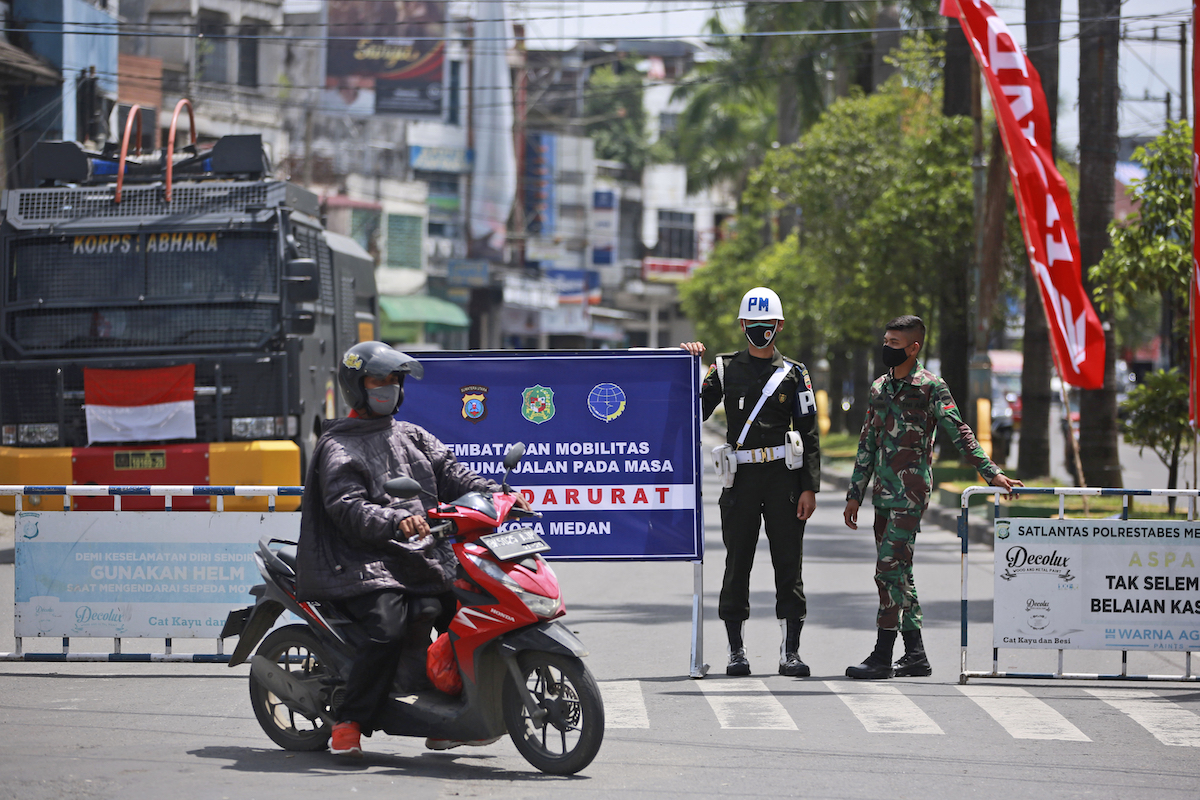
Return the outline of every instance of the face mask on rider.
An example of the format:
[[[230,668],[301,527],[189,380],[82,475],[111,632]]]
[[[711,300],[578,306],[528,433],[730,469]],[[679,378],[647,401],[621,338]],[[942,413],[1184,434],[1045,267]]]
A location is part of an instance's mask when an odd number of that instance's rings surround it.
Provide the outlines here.
[[[374,413],[383,416],[389,416],[395,412],[399,404],[402,388],[398,385],[386,385],[381,387],[366,390],[368,408]]]
[[[757,348],[766,348],[772,341],[776,331],[776,323],[747,322],[745,326],[745,335],[750,344]]]

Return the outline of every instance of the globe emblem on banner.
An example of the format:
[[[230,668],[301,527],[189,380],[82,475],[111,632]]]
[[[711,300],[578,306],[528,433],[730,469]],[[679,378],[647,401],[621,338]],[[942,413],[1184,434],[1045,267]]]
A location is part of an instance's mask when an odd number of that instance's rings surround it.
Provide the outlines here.
[[[625,409],[627,401],[625,393],[618,385],[611,383],[601,383],[592,388],[588,397],[588,406],[593,416],[607,423],[621,416]]]

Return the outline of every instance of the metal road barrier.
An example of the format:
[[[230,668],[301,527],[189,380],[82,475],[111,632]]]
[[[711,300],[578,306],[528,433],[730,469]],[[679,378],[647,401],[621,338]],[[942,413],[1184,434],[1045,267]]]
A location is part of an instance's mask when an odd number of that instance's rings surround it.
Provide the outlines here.
[[[966,684],[971,677],[1005,678],[1188,681],[1200,680],[1192,669],[1192,653],[1200,648],[1200,523],[1196,519],[1198,490],[1014,487],[1012,495],[1055,495],[1059,498],[1057,518],[1001,517],[1000,497],[1005,491],[976,485],[963,491],[957,531],[961,542],[961,648],[959,684]],[[968,506],[971,496],[993,494],[994,573],[992,670],[968,671]],[[1177,497],[1186,499],[1186,520],[1129,520],[1129,504],[1132,497]],[[1057,650],[1057,668],[1052,672],[1000,671],[1000,648]],[[1121,666],[1117,673],[1065,672],[1063,664],[1066,649],[1120,652]],[[1184,652],[1184,674],[1129,674],[1128,652]],[[1121,514],[1104,519],[1067,519],[1065,512],[1066,497],[1123,497]]]
[[[14,653],[0,653],[0,661],[82,661],[228,663],[219,633],[229,612],[250,602],[249,588],[260,582],[253,556],[260,536],[294,539],[300,530],[298,514],[274,513],[278,496],[302,496],[303,486],[58,486],[2,485],[0,495],[15,495],[14,587]],[[216,653],[172,653],[174,638],[213,638]],[[110,653],[70,652],[70,638],[112,638],[114,647]],[[224,497],[267,497],[266,511],[225,511]],[[215,511],[172,511],[172,497],[215,498]],[[122,640],[127,639],[164,639],[163,653],[123,653]],[[162,497],[162,511],[122,510],[122,498]],[[61,652],[25,652],[24,639],[61,638]],[[113,510],[85,510],[75,498],[112,498]],[[61,511],[50,498],[62,496]]]

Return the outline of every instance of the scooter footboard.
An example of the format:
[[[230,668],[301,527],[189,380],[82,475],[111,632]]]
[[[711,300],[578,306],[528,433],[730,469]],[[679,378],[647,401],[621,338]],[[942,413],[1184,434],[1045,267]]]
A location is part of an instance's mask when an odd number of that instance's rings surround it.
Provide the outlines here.
[[[512,651],[535,650],[582,658],[587,656],[588,652],[582,641],[560,622],[555,620],[528,627],[504,636],[500,640],[501,644]]]

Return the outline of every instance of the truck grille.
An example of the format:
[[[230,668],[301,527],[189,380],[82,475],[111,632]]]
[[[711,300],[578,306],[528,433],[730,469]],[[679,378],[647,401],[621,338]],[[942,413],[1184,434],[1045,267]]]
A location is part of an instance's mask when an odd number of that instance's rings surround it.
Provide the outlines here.
[[[268,190],[277,186],[256,182],[206,182],[174,185],[172,201],[168,206],[164,199],[164,188],[160,184],[123,186],[121,204],[114,203],[115,185],[12,190],[8,213],[10,222],[19,229],[65,223],[80,219],[144,218],[145,223],[167,216],[193,216],[205,214],[246,214],[248,206],[262,207],[269,204]]]

